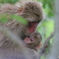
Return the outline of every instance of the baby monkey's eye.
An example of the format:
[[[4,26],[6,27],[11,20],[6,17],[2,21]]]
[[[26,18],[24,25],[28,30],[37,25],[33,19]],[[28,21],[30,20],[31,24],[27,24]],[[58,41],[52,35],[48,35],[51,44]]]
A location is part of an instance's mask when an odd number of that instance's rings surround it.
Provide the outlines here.
[[[33,41],[33,39],[30,39],[30,41]]]

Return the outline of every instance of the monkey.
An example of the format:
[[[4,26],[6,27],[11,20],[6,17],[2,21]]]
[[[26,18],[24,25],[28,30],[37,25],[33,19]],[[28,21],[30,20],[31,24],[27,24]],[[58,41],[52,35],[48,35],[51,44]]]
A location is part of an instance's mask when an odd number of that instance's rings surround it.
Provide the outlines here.
[[[36,28],[38,24],[38,23],[42,21],[43,16],[42,12],[43,14],[42,10],[42,6],[37,2],[32,1],[32,2],[29,0],[29,2],[25,3],[22,5],[20,6],[22,7],[18,7],[8,4],[1,6],[0,10],[0,14],[8,13],[6,14],[10,15],[8,14],[14,14],[20,16],[24,18],[28,21],[28,24],[26,25],[24,25],[20,23],[15,20],[11,20],[9,19],[10,20],[6,23],[1,26],[3,26],[9,29],[10,30],[19,37],[20,36],[23,41],[23,37],[26,35],[30,35],[35,32]],[[0,36],[2,35],[2,38],[0,40],[2,40],[3,40],[3,43],[0,47],[0,49],[6,51],[4,50],[8,50],[8,53],[6,55],[9,53],[14,52],[16,57],[17,54],[18,56],[19,54],[18,55],[19,50],[18,46],[15,44],[13,44],[15,43],[11,41],[10,38],[6,37],[8,36],[3,35],[3,33],[1,33]],[[14,59],[16,59],[15,57]],[[12,48],[12,46],[13,46],[13,47]],[[15,50],[16,50],[16,51],[15,52]],[[0,52],[1,52],[1,51],[0,50]],[[3,54],[2,53],[2,55],[3,55]],[[11,54],[10,53],[10,55],[11,55]],[[7,59],[8,59],[8,58],[7,57]],[[1,42],[2,42],[2,41],[1,41]]]
[[[41,35],[40,35],[40,33],[36,32],[29,36],[29,35],[27,35],[25,36],[24,41],[27,46],[28,47],[35,50],[36,52],[40,47],[41,46],[41,43],[40,43],[42,39]],[[18,49],[18,47],[17,44],[14,44],[12,45],[12,41],[10,40],[10,41],[8,39],[5,41],[4,45],[3,45],[4,47],[3,47],[4,49],[8,48],[8,50],[4,50],[7,51],[10,50],[11,47],[13,47],[13,50],[15,50]],[[10,58],[14,58],[15,59],[15,57],[13,56],[14,54],[11,54],[12,56],[9,56]],[[33,50],[29,50],[31,52],[31,54],[33,54]],[[17,58],[20,58],[18,55]],[[2,38],[1,36],[0,38]],[[8,44],[10,42],[10,44]],[[0,51],[1,52],[2,50]],[[20,57],[23,58],[23,57]],[[10,46],[8,47],[8,46]],[[11,51],[9,53],[10,53]],[[7,53],[5,52],[5,53]],[[1,48],[1,47],[0,48]],[[10,47],[10,48],[9,47]],[[16,47],[16,48],[15,48]],[[19,51],[19,50],[18,50]],[[19,52],[18,52],[19,53]],[[13,56],[13,57],[12,56]]]
[[[13,21],[11,20],[6,24],[7,28],[8,26],[10,30],[11,29],[13,31],[17,31],[15,30],[14,29],[19,26],[19,28],[17,30],[18,37],[19,35],[22,36],[23,36],[22,31],[24,34],[24,31],[27,33],[25,34],[28,34],[33,33],[36,29],[36,27],[40,21],[41,21],[43,17],[42,12],[42,7],[40,6],[41,5],[36,2],[29,2],[25,4],[18,8],[14,6],[7,4],[6,6],[4,5],[2,6],[0,12],[2,13],[6,13],[10,14],[11,12],[11,14],[17,12],[18,13],[18,15],[22,16],[24,18],[28,21],[28,24],[26,26],[18,22],[17,23],[14,19]],[[23,31],[22,29],[23,29],[24,29]],[[16,9],[15,10],[15,8],[16,8]],[[17,8],[17,11],[16,10]],[[14,11],[13,12],[13,10],[14,10]],[[34,11],[33,12],[33,10],[34,10]],[[5,24],[4,25],[5,27]],[[14,26],[11,26],[12,25]],[[20,33],[21,33],[21,34],[20,35]],[[20,29],[20,28],[21,28],[21,29]]]
[[[42,37],[40,33],[36,31],[37,32],[35,32],[29,36],[30,35],[26,35],[24,39],[23,40],[27,46],[28,47],[37,51],[40,47],[42,44],[41,45]]]

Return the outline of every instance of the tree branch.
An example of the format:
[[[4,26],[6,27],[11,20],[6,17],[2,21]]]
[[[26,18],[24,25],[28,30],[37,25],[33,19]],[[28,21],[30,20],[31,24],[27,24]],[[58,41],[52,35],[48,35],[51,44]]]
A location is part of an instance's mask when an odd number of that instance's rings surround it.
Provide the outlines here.
[[[45,41],[41,49],[40,50],[40,58],[42,56],[45,51],[47,44],[48,46],[48,42],[52,37],[53,39],[54,33],[55,32],[51,33],[51,34]]]

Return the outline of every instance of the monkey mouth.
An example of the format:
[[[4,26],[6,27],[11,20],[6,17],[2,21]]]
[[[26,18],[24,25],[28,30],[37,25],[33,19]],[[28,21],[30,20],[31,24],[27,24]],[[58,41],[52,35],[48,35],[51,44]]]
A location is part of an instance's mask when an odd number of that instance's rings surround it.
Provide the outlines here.
[[[36,21],[34,22],[29,22],[29,26],[27,30],[29,33],[33,33],[35,31],[38,24],[38,20],[36,23]]]

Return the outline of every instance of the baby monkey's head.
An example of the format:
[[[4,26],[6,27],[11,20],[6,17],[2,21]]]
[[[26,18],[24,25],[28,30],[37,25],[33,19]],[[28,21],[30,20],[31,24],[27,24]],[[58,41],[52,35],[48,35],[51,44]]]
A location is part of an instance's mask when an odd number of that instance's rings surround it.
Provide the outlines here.
[[[30,48],[33,49],[39,49],[41,44],[42,38],[39,32],[37,32],[33,33],[33,34],[29,36],[30,35],[26,35],[26,37],[24,39],[25,44]]]

